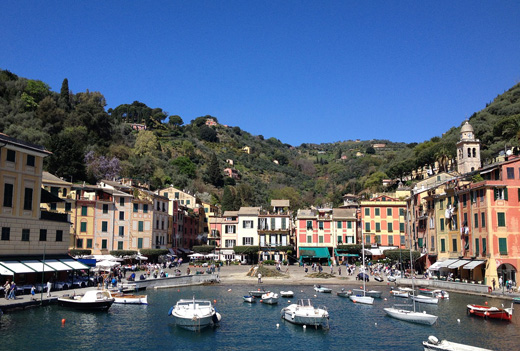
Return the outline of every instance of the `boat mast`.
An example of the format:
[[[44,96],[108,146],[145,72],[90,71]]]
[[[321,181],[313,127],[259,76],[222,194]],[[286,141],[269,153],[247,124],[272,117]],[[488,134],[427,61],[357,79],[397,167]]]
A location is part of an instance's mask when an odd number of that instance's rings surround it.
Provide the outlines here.
[[[366,269],[365,268],[365,263],[364,246],[364,234],[362,230],[362,254],[363,272],[361,276],[363,281],[363,296],[366,296],[366,291],[365,274]]]

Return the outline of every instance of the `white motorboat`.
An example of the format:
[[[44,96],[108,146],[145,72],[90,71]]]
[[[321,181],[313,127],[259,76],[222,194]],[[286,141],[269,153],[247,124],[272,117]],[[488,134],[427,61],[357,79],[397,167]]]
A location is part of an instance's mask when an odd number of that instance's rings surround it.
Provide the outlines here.
[[[255,297],[250,295],[245,295],[247,296],[243,296],[243,301],[246,302],[250,303],[254,303],[256,302],[256,298]]]
[[[58,305],[62,306],[76,309],[81,310],[108,310],[114,302],[114,299],[111,294],[108,290],[89,290],[82,295],[78,295],[74,294],[70,295],[68,294],[61,297],[57,299]]]
[[[434,336],[429,336],[427,341],[423,341],[422,343],[424,347],[424,351],[491,351],[493,350],[457,343],[445,340],[440,341]]]
[[[397,290],[391,290],[390,293],[393,296],[398,297],[407,298],[409,297],[409,293],[407,291]]]
[[[261,298],[260,302],[261,302],[265,304],[269,304],[274,305],[272,304],[277,304],[279,299],[279,295],[273,292],[269,292],[261,296]]]
[[[419,324],[432,325],[436,322],[438,317],[434,315],[428,314],[424,312],[423,313],[404,309],[395,308],[394,306],[390,308],[384,308],[385,313],[391,317],[401,320]]]
[[[295,296],[294,295],[293,291],[289,291],[291,290],[287,291],[280,291],[280,296],[283,297],[287,297],[285,298],[291,297]]]
[[[286,307],[281,310],[281,315],[282,319],[294,324],[307,325],[316,327],[321,327],[328,328],[329,314],[325,308],[317,308],[312,305],[309,299],[305,300],[301,299],[303,300],[299,300],[297,304],[292,304]]]
[[[174,317],[176,325],[185,329],[197,331],[209,326],[216,325],[220,322],[221,316],[214,308],[209,300],[198,300],[194,299],[182,299],[177,302],[175,306],[171,307],[168,314]]]
[[[314,290],[321,293],[331,293],[332,291],[332,289],[324,287],[320,285],[314,285]]]
[[[431,304],[438,304],[438,298],[429,296],[421,295],[415,295],[417,296],[412,296],[412,299],[417,302]]]
[[[396,277],[392,276],[387,276],[387,281],[390,282],[394,282],[396,281]]]
[[[148,304],[147,301],[147,295],[138,295],[119,293],[117,293],[113,295],[113,296],[115,300],[114,303],[119,304]]]
[[[352,289],[353,294],[356,295],[363,295],[370,296],[376,298],[381,298],[382,292],[383,291],[374,290],[356,289]]]
[[[256,297],[260,297],[265,294],[269,293],[270,292],[266,290],[257,289],[259,290],[253,290],[248,292],[250,296]]]
[[[374,301],[374,298],[370,296],[356,295],[350,295],[349,297],[351,301],[352,301],[355,303],[359,303],[372,305]]]
[[[343,288],[339,291],[336,292],[337,296],[344,297],[348,297],[354,293],[350,290],[346,290]]]
[[[441,299],[449,299],[449,293],[447,291],[443,290],[434,290],[433,292],[433,296],[438,298]]]

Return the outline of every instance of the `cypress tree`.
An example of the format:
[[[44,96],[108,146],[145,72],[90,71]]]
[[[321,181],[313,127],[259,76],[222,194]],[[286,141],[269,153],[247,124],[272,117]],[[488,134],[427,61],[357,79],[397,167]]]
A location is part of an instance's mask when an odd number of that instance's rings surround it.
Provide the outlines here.
[[[60,107],[66,111],[70,111],[70,101],[68,80],[69,79],[65,78],[62,83],[59,100],[59,107]]]
[[[221,188],[224,184],[224,180],[223,176],[222,171],[220,168],[219,163],[217,157],[215,153],[213,153],[206,173],[207,181],[215,186]]]

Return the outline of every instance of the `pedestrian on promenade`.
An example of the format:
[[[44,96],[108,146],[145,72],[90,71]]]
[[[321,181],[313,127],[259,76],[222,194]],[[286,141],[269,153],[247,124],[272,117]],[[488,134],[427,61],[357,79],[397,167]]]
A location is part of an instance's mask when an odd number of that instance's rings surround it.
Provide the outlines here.
[[[262,283],[261,277],[262,279],[262,274],[260,273],[258,273],[258,283]]]
[[[339,265],[338,268],[338,275],[341,276],[341,265]]]
[[[17,286],[16,288],[16,283],[13,281],[11,285],[11,288],[9,294],[9,299],[16,299],[16,292]]]
[[[5,299],[9,299],[10,285],[9,280],[7,280],[3,287],[4,287],[4,295]]]
[[[52,284],[50,280],[47,283],[47,297],[51,297],[51,292]]]
[[[493,290],[497,289],[496,288],[496,281],[494,277],[492,280]]]
[[[31,288],[31,300],[35,300],[35,287],[34,284]]]
[[[498,281],[499,285],[499,289],[502,288],[503,282],[503,280],[501,276],[500,276]]]

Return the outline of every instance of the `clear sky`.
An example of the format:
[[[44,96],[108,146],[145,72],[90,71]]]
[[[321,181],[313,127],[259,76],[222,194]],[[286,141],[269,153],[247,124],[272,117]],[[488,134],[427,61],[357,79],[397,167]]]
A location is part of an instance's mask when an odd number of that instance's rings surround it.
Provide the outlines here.
[[[219,0],[211,1],[43,1],[5,0],[0,7],[0,67],[23,77],[42,80],[58,92],[65,77],[72,92],[99,91],[105,96],[108,108],[138,100],[153,108],[160,107],[171,115],[180,115],[186,124],[198,116],[211,115],[217,117],[220,123],[239,127],[255,135],[277,138],[287,144],[320,143],[357,139],[388,139],[392,141],[421,142],[440,135],[481,109],[496,97],[520,81],[520,1],[377,1],[290,1]]]

